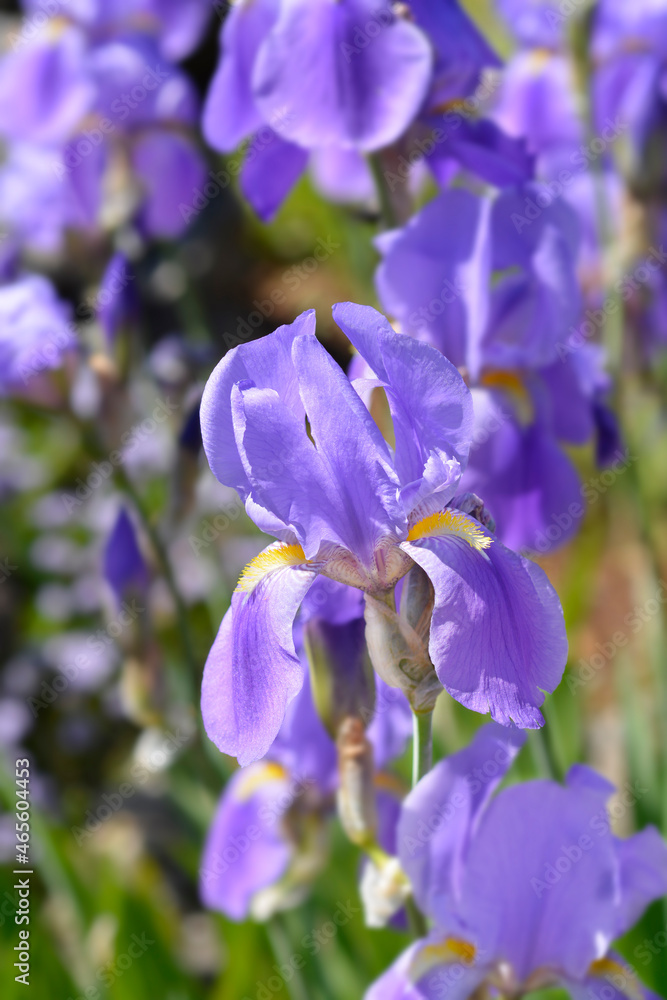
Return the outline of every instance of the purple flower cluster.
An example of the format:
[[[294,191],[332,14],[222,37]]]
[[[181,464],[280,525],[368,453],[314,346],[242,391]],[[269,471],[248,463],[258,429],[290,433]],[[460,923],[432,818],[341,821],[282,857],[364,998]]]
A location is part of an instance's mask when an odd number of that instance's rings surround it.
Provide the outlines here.
[[[244,0],[233,7],[221,30],[221,60],[207,99],[203,122],[205,135],[212,147],[230,153],[242,142],[249,143],[240,178],[243,192],[263,220],[272,216],[309,163],[318,186],[335,201],[365,201],[373,196],[373,178],[364,154],[380,154],[395,143],[409,156],[416,151],[423,156],[436,179],[451,173],[451,165],[461,163],[493,183],[511,183],[529,176],[532,165],[522,142],[515,143],[489,120],[471,121],[455,112],[476,91],[485,70],[499,66],[499,58],[455,0],[436,5],[418,0],[399,10],[385,0],[299,0]]]
[[[0,175],[0,220],[22,243],[44,251],[60,247],[65,230],[72,228],[88,233],[117,228],[130,219],[148,236],[174,237],[184,228],[178,205],[204,175],[204,165],[193,136],[199,108],[191,81],[173,62],[189,54],[198,43],[209,16],[207,0],[190,0],[182,4],[152,0],[136,3],[26,3],[22,30],[10,38],[10,49],[0,62],[0,135],[9,147]]]
[[[0,225],[0,394],[65,407],[95,449],[94,475],[112,483],[98,562],[116,613],[134,598],[177,614],[190,658],[187,594],[209,597],[211,579],[191,572],[170,531],[195,504],[197,462],[202,445],[216,488],[235,491],[252,524],[271,539],[241,573],[203,669],[201,712],[210,741],[240,764],[223,790],[206,839],[200,875],[202,902],[234,920],[265,919],[304,900],[328,859],[335,814],[348,839],[365,853],[359,884],[368,925],[413,929],[415,940],[366,992],[367,1000],[518,997],[538,989],[565,988],[574,998],[635,999],[644,991],[612,946],[667,889],[667,846],[652,826],[622,840],[613,833],[605,805],[614,787],[584,764],[571,766],[563,784],[547,778],[500,786],[565,671],[568,648],[563,608],[546,572],[529,557],[573,539],[586,512],[580,471],[617,461],[622,441],[612,408],[615,375],[633,353],[652,360],[667,340],[665,149],[667,136],[667,0],[601,0],[586,14],[556,0],[497,0],[497,13],[515,42],[506,65],[458,0],[237,0],[224,12],[218,63],[203,101],[180,62],[195,53],[212,19],[210,0],[23,0],[24,18],[0,60]],[[332,305],[337,349],[350,351],[347,372],[317,337],[315,309],[226,351],[202,388],[199,312],[174,260],[162,259],[147,283],[180,301],[188,337],[170,336],[147,358],[153,384],[173,388],[182,420],[176,434],[166,429],[173,407],[156,401],[150,434],[168,431],[133,458],[127,415],[144,388],[129,377],[142,308],[132,266],[150,242],[182,237],[207,170],[197,128],[213,151],[232,157],[225,168],[262,222],[272,220],[304,173],[357,224],[379,223],[368,281],[383,311],[348,301]],[[101,255],[95,319],[80,340],[69,307],[37,268],[44,255],[65,254],[70,240]],[[432,718],[446,699],[490,719],[467,746],[432,766]],[[134,716],[146,720],[163,693],[158,654],[142,623],[132,640],[151,667],[135,686]],[[149,463],[176,471],[164,525],[155,528],[136,485]],[[412,731],[413,781],[408,791],[401,762]]]
[[[396,329],[370,307],[338,303],[333,316],[355,351],[347,378],[317,340],[312,312],[259,341],[229,350],[206,385],[201,410],[203,443],[210,466],[221,483],[236,490],[257,527],[277,539],[245,568],[206,664],[202,693],[204,725],[217,746],[250,767],[232,779],[211,830],[202,871],[203,899],[232,916],[264,915],[304,894],[294,853],[305,814],[322,814],[330,788],[346,782],[348,754],[343,716],[359,717],[365,671],[351,651],[339,657],[300,642],[309,600],[324,584],[356,595],[358,617],[344,626],[363,633],[377,681],[403,690],[414,712],[416,784],[404,800],[375,801],[382,831],[358,797],[359,838],[339,800],[343,828],[369,854],[360,885],[370,925],[399,921],[416,905],[429,922],[424,933],[368,991],[369,1000],[472,996],[489,990],[511,995],[560,986],[576,997],[604,987],[621,998],[642,989],[610,947],[667,888],[667,848],[653,828],[622,841],[613,836],[604,804],[614,788],[585,766],[572,767],[564,785],[534,780],[492,795],[525,739],[519,730],[541,726],[540,704],[561,678],[567,647],[559,601],[540,568],[512,550],[547,550],[575,535],[583,513],[581,480],[567,448],[594,443],[600,466],[617,458],[621,440],[608,402],[611,386],[604,349],[589,336],[608,306],[601,264],[608,247],[598,214],[601,197],[617,206],[623,183],[614,154],[641,86],[645,114],[632,125],[633,143],[644,150],[661,126],[662,53],[655,39],[665,14],[600,2],[592,27],[598,65],[591,116],[583,115],[573,82],[569,30],[561,4],[508,0],[498,5],[518,43],[506,68],[456,3],[387,5],[378,1],[241,0],[222,25],[220,63],[204,109],[204,131],[211,146],[228,153],[245,146],[239,186],[262,219],[271,219],[307,166],[321,190],[332,200],[381,202],[388,226],[378,238],[377,294]],[[468,708],[493,716],[469,747],[424,772],[423,722],[443,689]],[[317,751],[324,773],[310,762],[314,718],[333,719],[339,753],[328,743]],[[406,190],[425,190],[423,165],[440,190],[417,210],[405,212]],[[305,793],[282,757],[297,746],[311,785]],[[312,688],[329,671],[326,698]],[[630,49],[627,31],[643,42]]]

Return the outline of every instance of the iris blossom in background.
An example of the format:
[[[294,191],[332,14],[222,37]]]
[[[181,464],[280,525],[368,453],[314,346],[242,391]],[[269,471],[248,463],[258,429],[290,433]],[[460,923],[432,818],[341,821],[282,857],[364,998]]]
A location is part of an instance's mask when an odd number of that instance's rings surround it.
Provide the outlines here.
[[[538,706],[561,679],[567,649],[562,608],[542,569],[507,549],[475,519],[451,506],[467,461],[473,428],[472,398],[458,371],[434,348],[394,332],[384,318],[373,309],[348,303],[334,306],[334,317],[374,374],[355,388],[315,337],[315,313],[306,313],[262,340],[232,349],[215,369],[205,388],[201,409],[203,443],[212,470],[221,483],[236,488],[255,524],[278,539],[245,569],[207,661],[202,690],[202,711],[208,734],[220,749],[247,764],[265,755],[304,679],[292,640],[292,622],[305,595],[320,574],[380,598],[391,595],[397,582],[416,564],[426,572],[436,593],[428,650],[438,678],[451,695],[476,712],[490,711],[495,719],[534,728],[543,722]],[[384,388],[393,418],[395,448],[386,442],[359,395],[370,386]]]
[[[569,770],[564,786],[545,780],[523,782],[492,795],[524,739],[520,733],[491,724],[483,727],[469,747],[438,763],[404,800],[396,834],[400,861],[411,882],[416,901],[433,923],[428,936],[414,943],[366,993],[367,1000],[432,1000],[444,994],[463,999],[488,986],[505,995],[518,995],[545,988],[564,988],[576,1000],[592,996],[637,998],[645,993],[634,973],[610,949],[613,941],[632,928],[648,904],[667,892],[667,846],[653,826],[624,840],[614,836],[605,805],[615,788],[590,768],[577,764]]]
[[[435,4],[414,0],[399,14],[387,0],[295,0],[243,0],[232,8],[220,32],[221,59],[206,100],[203,123],[205,137],[215,149],[232,153],[243,141],[250,140],[241,175],[241,189],[262,219],[271,218],[309,162],[324,194],[338,200],[363,201],[373,196],[373,179],[364,157],[405,139],[407,149],[442,123],[442,115],[475,90],[485,68],[499,66],[499,59],[455,0]],[[437,176],[459,157],[492,179],[522,176],[532,169],[524,154],[489,121],[481,131],[474,124],[463,119],[442,129],[427,161]]]
[[[185,55],[195,46],[209,18],[204,3],[168,4],[151,1],[138,10],[136,4],[92,5],[67,4],[61,15],[44,21],[44,11],[37,10],[31,22],[32,5],[13,47],[0,60],[0,134],[8,144],[8,155],[0,173],[0,220],[24,242],[41,250],[58,249],[65,229],[71,227],[90,232],[134,220],[146,236],[175,237],[186,227],[178,205],[191,202],[193,192],[205,175],[204,162],[192,138],[198,115],[197,97],[190,79],[169,61],[173,54]]]
[[[526,199],[536,195],[537,187],[531,184],[487,198],[460,189],[444,192],[415,215],[404,228],[384,233],[375,241],[383,256],[375,278],[381,302],[405,333],[437,347],[466,373],[473,391],[475,416],[474,443],[462,486],[482,496],[496,522],[499,537],[512,548],[544,551],[551,547],[551,526],[581,500],[581,484],[563,444],[583,445],[594,436],[609,383],[602,369],[599,349],[585,343],[572,350],[569,343],[582,309],[576,267],[579,229],[574,211],[564,202],[555,201],[530,221],[523,216]],[[576,531],[580,520],[570,517],[568,528],[558,531],[558,541],[565,541]]]
[[[72,320],[70,306],[59,299],[55,289],[49,280],[41,275],[25,273],[0,286],[0,394],[27,394],[47,401],[50,395],[49,388],[45,380],[48,372],[61,367],[69,354],[77,350],[78,340]]]

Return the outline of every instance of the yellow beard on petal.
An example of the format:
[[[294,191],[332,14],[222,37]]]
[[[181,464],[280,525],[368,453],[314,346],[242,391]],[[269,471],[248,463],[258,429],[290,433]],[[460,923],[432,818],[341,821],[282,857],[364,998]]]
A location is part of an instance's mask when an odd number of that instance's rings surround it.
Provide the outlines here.
[[[242,803],[248,800],[261,788],[272,781],[286,779],[288,774],[281,765],[271,761],[246,770],[243,774],[239,784],[236,789],[236,799]]]
[[[417,982],[433,969],[440,965],[459,962],[465,965],[473,964],[476,954],[475,946],[464,940],[447,936],[441,943],[427,945],[422,948],[410,968],[410,977],[413,982]]]
[[[621,992],[633,1000],[641,1000],[643,992],[633,972],[612,958],[603,958],[592,962],[588,974],[609,980],[614,986],[620,976],[623,984]]]
[[[485,534],[469,517],[454,510],[446,510],[428,516],[414,524],[409,530],[407,540],[412,541],[427,537],[448,535],[460,538],[465,541],[472,547],[480,552],[488,548],[492,543],[493,539]]]
[[[305,554],[301,546],[297,544],[277,544],[262,552],[247,564],[243,571],[234,592],[251,593],[261,580],[268,574],[279,569],[298,566],[307,564]]]
[[[514,405],[519,422],[523,426],[530,426],[535,421],[535,409],[531,396],[522,379],[520,373],[502,370],[485,371],[480,378],[480,384],[484,387],[491,389],[498,389],[507,393]]]

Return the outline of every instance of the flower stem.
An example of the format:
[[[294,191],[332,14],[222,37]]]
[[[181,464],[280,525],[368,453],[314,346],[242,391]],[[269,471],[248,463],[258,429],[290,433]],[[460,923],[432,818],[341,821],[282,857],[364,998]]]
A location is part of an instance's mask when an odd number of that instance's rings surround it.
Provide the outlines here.
[[[132,501],[151,543],[168,589],[174,603],[184,658],[190,672],[187,679],[190,688],[192,678],[197,676],[198,664],[194,649],[187,608],[176,581],[167,549],[157,529],[154,525],[139,493],[127,475],[121,470],[120,474],[116,474],[115,478],[119,486],[125,491]]]
[[[267,935],[271,949],[279,965],[290,965],[290,957],[294,955],[283,913],[274,915],[266,925]],[[308,991],[301,975],[297,970],[290,980],[285,979],[285,987],[292,1000],[308,1000]]]
[[[413,713],[413,750],[412,787],[432,768],[432,712],[422,713]]]
[[[425,938],[428,933],[428,926],[425,918],[412,896],[406,901],[405,908],[409,927],[412,934],[415,939]]]
[[[380,154],[371,154],[368,159],[369,164],[374,180],[379,203],[382,223],[386,229],[392,229],[398,227],[400,223],[393,197],[387,182],[385,167]]]

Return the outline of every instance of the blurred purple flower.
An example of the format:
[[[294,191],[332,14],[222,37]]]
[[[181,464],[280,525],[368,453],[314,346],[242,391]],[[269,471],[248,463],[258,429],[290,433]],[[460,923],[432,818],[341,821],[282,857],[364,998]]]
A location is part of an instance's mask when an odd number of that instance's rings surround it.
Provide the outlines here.
[[[63,0],[61,14],[82,27],[94,38],[102,38],[125,31],[141,30],[155,38],[164,57],[172,61],[178,61],[190,54],[199,43],[210,19],[213,6],[210,0]],[[45,0],[21,0],[30,27],[37,15],[43,17]],[[18,48],[21,41],[25,44],[24,35],[19,35]]]
[[[119,605],[127,597],[129,592],[145,592],[149,579],[148,567],[139,546],[135,527],[126,510],[123,506],[119,511],[116,521],[105,545],[103,563],[104,576],[111,588]]]
[[[48,22],[35,37],[27,37],[0,61],[0,132],[10,141],[9,160],[0,177],[0,215],[21,240],[50,249],[58,246],[65,228],[113,228],[132,217],[147,236],[174,237],[186,227],[188,206],[205,174],[204,161],[190,134],[196,123],[199,104],[189,77],[169,63],[154,28],[160,24],[161,12],[176,26],[183,13],[177,5],[152,2],[137,10],[136,4],[123,4],[119,10],[72,8]],[[29,166],[29,181],[23,176],[21,164]],[[186,5],[191,12],[201,4]]]
[[[46,278],[35,274],[24,274],[16,280],[0,287],[0,394],[37,392],[31,382],[38,383],[45,372],[61,367],[68,353],[77,350],[78,341],[72,322],[69,306],[59,299],[53,286]]]
[[[577,275],[578,225],[573,210],[557,200],[534,213],[525,212],[538,190],[532,185],[501,193],[494,201],[459,189],[444,193],[423,208],[404,228],[383,234],[375,241],[384,256],[376,277],[380,300],[406,333],[434,345],[469,374],[473,388],[475,420],[469,463],[461,485],[483,497],[496,521],[499,537],[512,548],[549,549],[553,543],[546,533],[556,517],[569,517],[568,530],[559,530],[557,540],[563,542],[575,532],[583,515],[579,477],[563,449],[563,443],[583,445],[592,438],[608,382],[602,379],[600,359],[589,345],[568,346],[582,307]],[[577,518],[568,514],[573,505],[580,507]]]
[[[405,799],[397,829],[398,853],[419,906],[435,923],[427,938],[415,942],[369,990],[365,1000],[431,1000],[454,983],[456,996],[467,997],[486,984],[512,996],[547,987],[562,987],[579,1000],[604,987],[611,997],[635,997],[641,989],[634,976],[609,950],[611,943],[632,927],[648,904],[667,892],[667,846],[653,826],[623,841],[613,835],[605,804],[615,788],[588,767],[576,765],[568,772],[565,787],[549,781],[524,782],[492,795],[523,741],[520,734],[491,725],[482,728],[470,746],[438,764]]]
[[[230,153],[244,140],[250,140],[241,176],[242,190],[262,219],[271,218],[313,156],[325,192],[338,199],[361,200],[373,192],[370,172],[361,155],[385,148],[405,136],[422,113],[436,115],[449,103],[465,98],[476,86],[485,67],[498,65],[499,60],[455,0],[434,5],[413,0],[407,13],[396,13],[386,0],[300,0],[289,4],[281,0],[246,0],[233,7],[221,30],[221,61],[210,88],[204,112],[204,132],[212,147]],[[473,134],[467,144],[476,147],[497,143],[497,136]],[[450,144],[447,151],[451,157],[462,144]],[[329,157],[323,176],[323,157]]]
[[[598,126],[608,118],[622,120],[630,131],[637,152],[641,155],[651,134],[658,130],[664,134],[667,128],[667,4],[660,0],[631,4],[618,0],[600,0],[595,10],[593,26],[592,49],[596,67],[593,83],[593,94],[595,121]],[[664,153],[658,165],[664,185]]]

